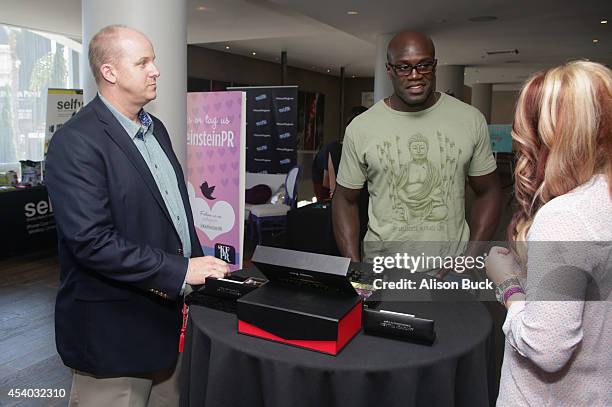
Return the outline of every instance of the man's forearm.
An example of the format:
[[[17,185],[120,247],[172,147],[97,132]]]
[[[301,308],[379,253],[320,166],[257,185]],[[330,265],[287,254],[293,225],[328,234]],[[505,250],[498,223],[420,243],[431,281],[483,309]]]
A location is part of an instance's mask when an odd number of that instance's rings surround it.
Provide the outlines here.
[[[472,206],[470,220],[469,224],[470,228],[470,244],[465,255],[476,255],[479,250],[475,242],[480,242],[489,241],[493,236],[497,228],[500,216],[501,208],[501,190],[493,189],[477,197],[474,201]]]
[[[349,257],[353,261],[361,261],[359,245],[359,235],[360,225],[358,204],[349,202],[345,199],[336,194],[333,199],[332,208],[333,230],[336,243],[341,255],[345,257]]]

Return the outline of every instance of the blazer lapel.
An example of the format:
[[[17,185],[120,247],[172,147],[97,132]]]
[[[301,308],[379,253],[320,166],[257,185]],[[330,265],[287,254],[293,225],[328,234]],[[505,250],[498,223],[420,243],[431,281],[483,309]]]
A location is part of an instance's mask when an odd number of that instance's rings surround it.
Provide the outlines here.
[[[155,181],[146,163],[138,149],[125,130],[100,99],[97,95],[92,102],[100,120],[105,126],[105,131],[123,151],[143,179],[148,188],[172,227],[172,229],[176,231],[170,215]]]

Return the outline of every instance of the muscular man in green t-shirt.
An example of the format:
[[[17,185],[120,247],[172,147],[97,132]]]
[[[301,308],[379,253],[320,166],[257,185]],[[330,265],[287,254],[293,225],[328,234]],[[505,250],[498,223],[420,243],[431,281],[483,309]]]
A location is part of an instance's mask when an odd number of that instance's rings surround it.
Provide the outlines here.
[[[496,164],[491,151],[486,121],[478,110],[450,96],[435,91],[436,62],[434,45],[431,39],[419,33],[403,32],[395,36],[389,44],[387,70],[395,92],[376,104],[354,120],[346,130],[343,149],[332,208],[335,237],[341,254],[355,261],[361,260],[358,235],[359,223],[357,200],[362,187],[367,181],[370,194],[368,231],[364,240],[364,259],[369,260],[378,253],[367,249],[386,242],[405,242],[404,251],[413,250],[417,242],[444,242],[441,255],[474,255],[475,247],[467,242],[489,240],[495,231],[501,209],[501,188],[496,172]],[[469,226],[465,219],[465,182],[466,176],[476,195]]]

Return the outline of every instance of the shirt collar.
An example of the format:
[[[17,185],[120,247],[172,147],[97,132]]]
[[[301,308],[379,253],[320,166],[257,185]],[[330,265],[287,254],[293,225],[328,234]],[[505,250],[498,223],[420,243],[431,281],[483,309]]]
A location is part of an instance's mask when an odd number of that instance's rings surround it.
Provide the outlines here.
[[[99,93],[97,94],[103,102],[122,126],[131,138],[137,138],[142,139],[153,131],[153,122],[149,114],[142,109],[138,112],[138,118],[141,124],[140,125],[131,120],[120,112],[107,100]]]

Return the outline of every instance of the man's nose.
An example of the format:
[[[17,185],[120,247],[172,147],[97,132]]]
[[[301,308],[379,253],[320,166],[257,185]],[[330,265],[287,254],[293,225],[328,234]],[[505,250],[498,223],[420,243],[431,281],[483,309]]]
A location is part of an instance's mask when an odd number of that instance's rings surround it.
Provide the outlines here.
[[[160,76],[160,72],[156,65],[154,64],[152,64],[152,69],[151,76],[156,77],[156,78]]]
[[[410,79],[417,79],[423,76],[422,74],[418,73],[416,67],[412,67],[410,72],[408,76],[406,76]]]

